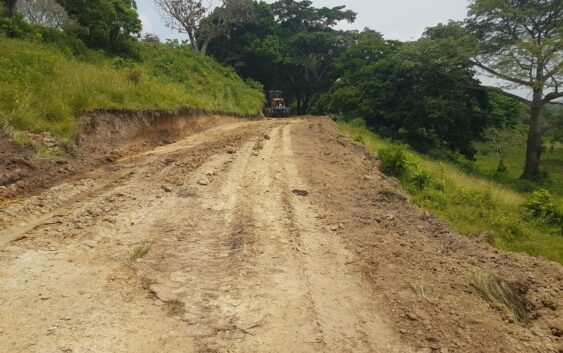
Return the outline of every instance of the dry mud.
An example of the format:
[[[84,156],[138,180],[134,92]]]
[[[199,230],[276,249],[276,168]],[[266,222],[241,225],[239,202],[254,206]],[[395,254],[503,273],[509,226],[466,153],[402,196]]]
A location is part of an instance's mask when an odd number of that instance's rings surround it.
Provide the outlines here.
[[[328,119],[307,117],[287,120],[232,121],[183,138],[176,136],[176,142],[129,154],[30,197],[14,200],[0,208],[0,352],[397,352],[561,352],[563,268],[558,264],[524,255],[499,252],[480,239],[458,235],[444,224],[411,204],[396,181],[380,174],[376,158],[338,134],[337,126]],[[471,285],[471,276],[480,271],[494,272],[519,288],[528,306],[530,322],[519,323],[512,314],[488,303]]]

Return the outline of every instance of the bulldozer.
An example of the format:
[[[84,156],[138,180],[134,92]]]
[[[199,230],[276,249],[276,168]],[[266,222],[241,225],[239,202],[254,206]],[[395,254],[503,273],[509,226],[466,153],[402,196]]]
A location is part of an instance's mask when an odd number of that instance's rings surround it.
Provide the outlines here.
[[[290,108],[286,106],[282,91],[276,90],[269,90],[268,93],[268,99],[265,107],[264,112],[267,117],[288,117],[290,112]]]

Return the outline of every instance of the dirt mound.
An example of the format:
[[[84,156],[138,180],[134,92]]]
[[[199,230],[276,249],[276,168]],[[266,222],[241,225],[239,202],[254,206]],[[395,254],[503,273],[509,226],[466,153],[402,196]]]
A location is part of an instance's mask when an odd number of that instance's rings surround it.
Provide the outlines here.
[[[53,146],[50,141],[53,141],[48,136],[40,135],[29,135],[25,137],[30,141],[29,144],[18,144],[6,133],[0,130],[0,201],[24,195],[36,190],[41,190],[64,177],[71,174],[75,171],[75,167],[68,163],[69,159],[76,159],[78,156],[71,151],[61,146]],[[38,153],[36,148],[48,148],[45,146],[50,146],[57,149],[57,155],[47,155]],[[80,165],[80,161],[76,161],[75,165]]]
[[[522,254],[503,252],[493,248],[482,238],[456,234],[446,224],[409,202],[397,180],[385,176],[379,171],[378,163],[371,154],[363,148],[345,140],[339,134],[336,124],[317,120],[306,125],[302,124],[294,127],[295,138],[300,144],[298,165],[303,177],[311,181],[311,197],[327,212],[322,216],[335,225],[341,224],[337,231],[346,241],[346,246],[357,255],[355,262],[371,284],[374,297],[385,297],[387,315],[394,318],[396,327],[406,341],[422,352],[563,352],[561,336],[563,307],[563,267],[559,264]],[[499,277],[510,292],[508,300],[518,308],[517,312],[502,302],[504,298],[486,297],[491,288],[483,288],[475,278],[482,275]],[[525,315],[525,320],[519,320],[519,315]]]
[[[218,114],[184,110],[180,112],[156,111],[98,110],[84,115],[78,118],[79,133],[74,145],[67,146],[52,138],[47,134],[27,134],[26,139],[30,142],[25,145],[18,144],[4,132],[0,131],[0,193],[0,201],[38,192],[55,183],[99,166],[113,162],[122,157],[148,150],[157,146],[171,143],[183,137],[217,125],[240,121],[240,118]]]

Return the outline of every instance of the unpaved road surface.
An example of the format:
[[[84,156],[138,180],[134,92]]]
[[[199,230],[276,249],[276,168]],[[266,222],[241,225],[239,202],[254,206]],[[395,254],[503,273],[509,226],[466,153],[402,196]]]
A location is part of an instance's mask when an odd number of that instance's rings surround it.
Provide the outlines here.
[[[152,150],[125,157],[33,196],[0,205],[0,352],[183,352],[561,352],[563,271],[561,265],[523,255],[503,253],[489,247],[481,238],[457,235],[444,224],[411,204],[396,182],[379,174],[376,158],[338,134],[337,126],[326,118],[231,122]],[[470,284],[472,274],[488,270],[517,285],[528,306],[530,321],[518,323],[512,314],[485,301]]]

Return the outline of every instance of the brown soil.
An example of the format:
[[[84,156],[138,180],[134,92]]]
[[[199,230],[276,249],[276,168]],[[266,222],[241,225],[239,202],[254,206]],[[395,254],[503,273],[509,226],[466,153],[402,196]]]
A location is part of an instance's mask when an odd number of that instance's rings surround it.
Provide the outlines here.
[[[374,157],[338,134],[337,126],[328,119],[312,118],[230,122],[146,151],[130,154],[36,195],[9,203],[0,210],[0,352],[465,352],[561,352],[563,268],[558,264],[524,255],[498,252],[481,239],[455,234],[444,224],[411,204],[395,180],[382,176]],[[529,322],[519,322],[513,314],[486,301],[471,285],[471,276],[484,270],[503,278],[527,307]]]
[[[81,116],[78,121],[79,132],[77,140],[70,145],[62,143],[48,134],[27,134],[28,145],[20,145],[14,142],[9,135],[0,130],[0,202],[36,193],[61,181],[103,165],[110,164],[122,157],[148,150],[160,145],[168,144],[188,135],[199,132],[211,127],[232,122],[241,121],[242,119],[218,114],[186,111],[180,112],[156,111],[100,110]]]

